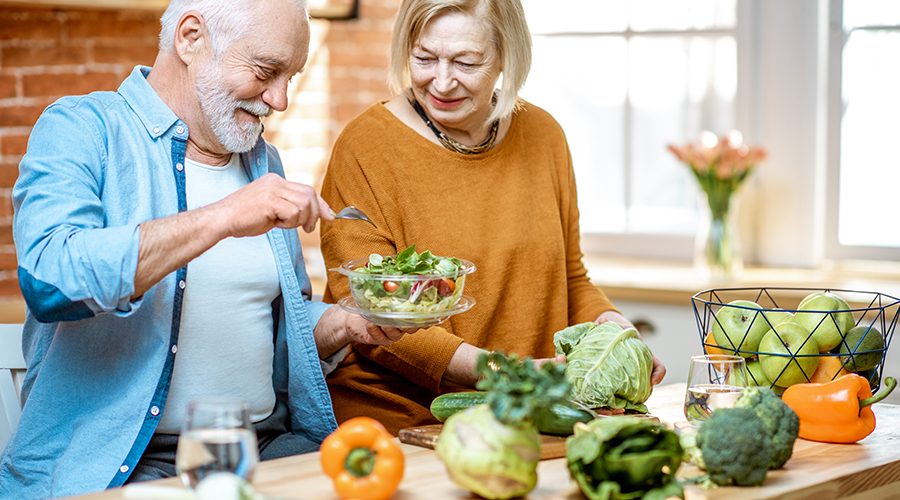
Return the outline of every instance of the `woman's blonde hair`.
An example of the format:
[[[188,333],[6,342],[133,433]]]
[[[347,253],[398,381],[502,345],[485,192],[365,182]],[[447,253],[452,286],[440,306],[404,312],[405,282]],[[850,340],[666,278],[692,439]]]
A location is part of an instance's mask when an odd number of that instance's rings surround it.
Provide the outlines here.
[[[403,0],[394,23],[392,37],[389,82],[392,91],[399,94],[411,86],[409,63],[411,48],[418,39],[426,25],[432,20],[444,14],[456,12],[470,14],[484,21],[488,28],[491,40],[502,61],[502,84],[496,104],[489,118],[489,122],[511,115],[519,105],[517,93],[524,84],[530,70],[532,55],[532,41],[520,0]]]

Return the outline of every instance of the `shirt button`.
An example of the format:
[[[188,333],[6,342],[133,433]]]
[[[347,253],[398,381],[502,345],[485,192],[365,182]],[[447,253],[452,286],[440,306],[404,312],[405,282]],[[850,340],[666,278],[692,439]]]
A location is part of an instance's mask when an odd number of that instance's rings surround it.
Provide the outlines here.
[[[180,289],[184,290],[186,285],[186,284],[184,280],[180,280],[178,285]]]
[[[171,351],[174,355],[177,351],[177,345],[172,345],[171,350]]]
[[[176,169],[179,171],[183,171],[184,167],[182,163],[181,164],[180,162],[176,164]]]
[[[178,134],[182,134],[184,131],[184,127],[182,126],[178,126],[176,127],[176,131]]]
[[[152,406],[150,410],[151,415],[155,416],[159,415],[160,411],[158,406]]]
[[[129,466],[125,465],[122,465],[119,469],[121,473],[127,473],[129,470]]]
[[[158,127],[155,127],[153,130],[154,134],[158,134],[160,130]]]

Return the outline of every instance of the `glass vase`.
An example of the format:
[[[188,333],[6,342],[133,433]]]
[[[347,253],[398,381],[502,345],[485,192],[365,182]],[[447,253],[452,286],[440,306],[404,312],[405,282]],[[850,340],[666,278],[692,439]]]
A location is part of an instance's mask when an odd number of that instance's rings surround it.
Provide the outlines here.
[[[696,239],[694,265],[703,276],[714,281],[723,281],[736,277],[743,269],[743,261],[741,255],[739,236],[737,229],[737,196],[732,192],[726,200],[716,200],[712,204],[706,194],[701,193],[700,208],[701,217]],[[710,208],[716,206],[716,211]]]

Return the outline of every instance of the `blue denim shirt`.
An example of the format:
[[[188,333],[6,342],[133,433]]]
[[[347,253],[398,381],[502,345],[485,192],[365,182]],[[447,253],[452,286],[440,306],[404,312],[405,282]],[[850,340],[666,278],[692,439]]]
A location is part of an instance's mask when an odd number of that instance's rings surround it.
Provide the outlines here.
[[[185,267],[163,279],[138,300],[131,301],[138,258],[140,223],[185,211],[184,158],[188,127],[167,107],[145,79],[151,68],[137,67],[116,92],[98,92],[83,96],[62,98],[45,110],[33,129],[14,190],[14,235],[19,263],[19,282],[28,307],[22,346],[28,367],[22,393],[23,409],[20,423],[0,458],[0,498],[30,499],[80,494],[123,484],[143,453],[164,409],[178,343],[179,329],[183,290],[188,279]],[[311,291],[296,230],[272,229],[267,235],[276,259],[282,294],[275,308],[275,361],[273,381],[277,396],[288,401],[293,432],[318,442],[337,427],[312,331],[328,304],[310,302]],[[284,175],[276,149],[260,139],[252,151],[241,155],[242,166],[252,180],[270,171]]]

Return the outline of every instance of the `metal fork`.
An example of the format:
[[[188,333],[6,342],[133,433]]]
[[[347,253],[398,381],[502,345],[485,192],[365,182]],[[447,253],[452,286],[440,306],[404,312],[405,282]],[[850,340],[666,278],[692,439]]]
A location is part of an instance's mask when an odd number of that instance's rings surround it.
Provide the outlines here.
[[[349,206],[336,213],[331,209],[331,215],[337,219],[349,219],[362,220],[370,223],[375,227],[377,227],[363,212],[353,206]]]

